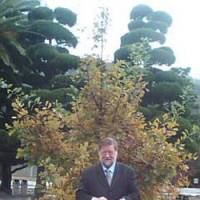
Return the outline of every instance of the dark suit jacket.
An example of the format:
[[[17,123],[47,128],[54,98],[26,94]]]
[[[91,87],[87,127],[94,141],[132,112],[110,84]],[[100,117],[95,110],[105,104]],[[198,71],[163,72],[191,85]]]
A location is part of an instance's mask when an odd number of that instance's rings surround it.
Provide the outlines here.
[[[121,163],[116,163],[115,169],[112,180],[111,186],[108,185],[105,175],[102,168],[101,164],[100,163],[97,165],[89,168],[84,171],[83,171],[79,186],[76,192],[76,200],[91,200],[92,197],[99,197],[103,196],[107,198],[109,200],[118,200],[123,197],[127,200],[140,200],[140,195],[136,185],[136,180],[134,171],[129,167],[128,166]]]

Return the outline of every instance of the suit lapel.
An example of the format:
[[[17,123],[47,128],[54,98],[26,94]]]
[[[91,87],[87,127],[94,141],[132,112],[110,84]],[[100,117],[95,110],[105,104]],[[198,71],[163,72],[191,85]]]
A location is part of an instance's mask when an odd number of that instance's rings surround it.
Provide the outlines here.
[[[102,168],[101,164],[98,164],[96,168],[97,176],[99,182],[106,187],[109,187],[106,177]]]
[[[110,185],[111,188],[114,187],[115,183],[117,183],[120,177],[120,173],[119,172],[120,168],[118,163],[117,162],[115,168],[114,173],[112,178],[111,187]]]

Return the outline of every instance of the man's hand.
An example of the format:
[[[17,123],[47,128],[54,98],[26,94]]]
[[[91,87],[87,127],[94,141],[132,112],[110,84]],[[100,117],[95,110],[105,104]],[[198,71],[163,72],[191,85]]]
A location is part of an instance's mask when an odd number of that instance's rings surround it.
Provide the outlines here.
[[[96,197],[92,197],[91,200],[98,200],[100,199]]]
[[[90,200],[107,200],[107,198],[105,197],[92,197],[92,199]]]
[[[107,198],[105,197],[100,197],[99,200],[107,200]]]

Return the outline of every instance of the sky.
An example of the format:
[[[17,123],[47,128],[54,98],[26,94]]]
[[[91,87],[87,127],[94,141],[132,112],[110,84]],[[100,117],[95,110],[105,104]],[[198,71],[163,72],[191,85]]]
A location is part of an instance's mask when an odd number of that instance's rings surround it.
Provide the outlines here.
[[[130,13],[133,7],[139,4],[145,4],[151,7],[155,11],[161,10],[166,12],[172,17],[173,21],[171,26],[168,30],[166,37],[166,41],[164,45],[172,48],[176,57],[176,61],[173,67],[191,67],[191,76],[196,79],[200,79],[200,55],[199,51],[200,41],[200,25],[199,21],[200,15],[199,4],[199,0],[42,0],[43,4],[51,8],[60,7],[68,8],[77,14],[77,23],[71,31],[80,38],[78,38],[79,42],[77,46],[71,53],[82,56],[93,53],[92,47],[94,43],[92,36],[93,24],[99,11],[98,7],[106,7],[109,9],[110,19],[111,19],[107,34],[107,41],[105,47],[103,58],[108,61],[112,61],[114,52],[120,47],[120,37],[129,31],[128,30],[127,26],[130,21]]]

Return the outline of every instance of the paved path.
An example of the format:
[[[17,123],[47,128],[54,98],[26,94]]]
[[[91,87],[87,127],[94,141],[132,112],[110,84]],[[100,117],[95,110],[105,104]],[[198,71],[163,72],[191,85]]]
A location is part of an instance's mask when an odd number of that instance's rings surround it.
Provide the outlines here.
[[[0,200],[30,200],[34,199],[29,196],[12,196],[2,192],[0,192]]]
[[[0,197],[0,200],[32,200],[31,197],[12,197],[9,196],[5,197]]]

